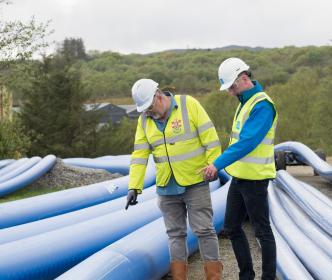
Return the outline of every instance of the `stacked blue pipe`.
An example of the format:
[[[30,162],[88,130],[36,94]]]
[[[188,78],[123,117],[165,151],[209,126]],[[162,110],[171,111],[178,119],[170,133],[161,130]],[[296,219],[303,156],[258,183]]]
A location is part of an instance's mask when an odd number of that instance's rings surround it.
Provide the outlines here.
[[[126,211],[122,209],[118,211],[109,213],[92,219],[46,232],[26,238],[3,244],[0,247],[0,259],[4,261],[0,263],[0,279],[17,279],[23,275],[25,279],[52,279],[59,274],[67,270],[71,267],[92,254],[119,239],[152,221],[161,217],[161,214],[154,198],[130,208]],[[218,185],[212,184],[211,188],[215,190]]]
[[[276,182],[294,199],[316,223],[320,225],[323,230],[332,237],[332,212],[330,208],[325,206],[325,203],[321,203],[321,200],[308,191],[294,178],[285,171],[280,170],[276,179]]]
[[[12,171],[13,170],[14,170],[27,161],[28,161],[28,158],[21,158],[21,159],[11,162],[13,163],[8,164],[1,169],[0,170],[0,176],[2,176]]]
[[[0,173],[0,183],[4,182],[19,175],[25,171],[29,169],[41,160],[41,158],[39,157],[32,157],[19,166],[15,168],[10,171],[6,170],[2,176]],[[3,171],[7,168],[5,168],[1,171]]]
[[[162,218],[160,218],[134,232],[95,254],[61,276],[57,279],[124,279],[128,280],[145,279],[159,279],[169,271],[169,262],[168,239]],[[229,183],[224,186],[216,190],[212,194],[212,204],[214,212],[214,217],[213,221],[217,232],[220,233],[223,227],[227,193],[229,187]],[[196,251],[198,247],[198,242],[191,230],[188,230],[188,247],[190,254]],[[149,245],[147,246],[147,239]]]
[[[83,222],[15,241],[0,245],[0,279],[20,279],[21,277],[25,279],[53,279],[58,275],[97,251],[117,240],[134,231],[143,225],[148,223],[160,217],[161,215],[157,208],[155,198],[139,205],[133,209],[126,211],[122,210],[91,219]]]
[[[16,161],[13,159],[3,159],[5,160],[0,160],[0,169],[1,169],[10,164]]]
[[[128,176],[122,177],[107,181],[90,185],[61,191],[15,201],[0,204],[0,228],[4,228],[18,225],[70,212],[118,198],[126,194],[128,189]],[[144,182],[144,187],[152,186],[155,182],[155,165],[151,157],[148,164],[147,171]]]
[[[126,202],[126,198],[127,197],[123,196],[118,198],[92,206],[77,210],[43,219],[6,228],[0,231],[0,244],[1,244],[25,238],[42,233],[50,231],[67,226],[71,225],[113,212],[123,209]],[[146,188],[143,194],[138,197],[138,201],[139,203],[155,198],[155,186]]]
[[[318,190],[310,185],[304,182],[300,181],[298,181],[302,186],[305,190],[309,192],[321,201],[321,202],[325,204],[325,206],[330,208],[332,212],[332,200],[330,199]]]
[[[316,172],[321,176],[330,181],[332,181],[332,166],[331,166],[326,162],[320,158],[317,154],[304,144],[297,142],[290,141],[288,142],[281,143],[275,146],[275,150],[278,151],[285,151],[285,152],[289,151],[296,154],[299,159],[304,163],[313,167]]]
[[[0,231],[0,244],[1,244],[25,238],[74,224],[85,221],[123,209],[126,203],[126,197],[124,196],[119,198],[89,207],[67,213],[44,219],[7,228]],[[142,195],[138,195],[138,202],[141,203],[156,197],[156,193],[155,186],[153,186],[145,189]],[[210,183],[210,190],[211,192],[217,189],[220,185],[218,180]]]
[[[289,246],[298,257],[301,262],[312,276],[316,279],[329,280],[332,274],[332,262],[330,257],[305,234],[297,227],[295,222],[290,218],[285,209],[286,206],[281,204],[277,196],[278,188],[269,186],[269,201],[271,218],[274,224]],[[313,221],[307,220],[308,224]],[[290,208],[289,211],[293,211]]]
[[[285,279],[290,280],[294,279],[309,280],[314,280],[310,274],[300,261],[292,250],[288,245],[284,238],[283,238],[275,227],[272,220],[270,219],[271,226],[275,239],[277,251],[277,279]]]
[[[19,160],[12,164],[7,166],[0,170],[0,179],[6,177],[0,183],[0,197],[4,196],[24,187],[37,180],[54,166],[56,159],[55,155],[49,155],[40,160],[40,159],[36,157],[31,159],[26,159],[22,162]],[[9,172],[7,168],[18,163],[21,163]],[[4,172],[5,168],[7,170]]]
[[[161,215],[155,201],[155,187],[148,188],[139,197],[140,203],[124,212],[128,182],[128,175],[114,180],[74,189],[14,202],[7,203],[0,205],[0,227],[10,227],[0,231],[0,279],[52,279],[67,271],[58,279],[159,279],[169,271],[169,259],[166,234]],[[327,279],[332,275],[331,246],[331,200],[310,186],[293,178],[284,171],[279,171],[276,181],[269,188],[269,197],[271,213],[271,222],[276,240],[278,253],[277,270],[280,279]],[[218,232],[222,229],[228,184],[215,191],[218,186],[210,184],[215,217],[214,222]],[[301,155],[302,150],[293,148],[293,144],[287,144],[287,151],[291,148],[321,175],[328,179],[328,168],[320,165],[322,161],[305,150],[305,155]],[[95,169],[102,160],[105,168],[116,165],[115,156],[108,156],[87,161],[94,161]],[[145,180],[145,189],[155,183],[155,167],[150,162]],[[197,240],[189,229],[188,236],[188,246],[191,253],[197,250]],[[129,172],[129,162],[120,166],[122,172]],[[223,172],[219,172],[223,182],[229,181],[229,176]],[[123,156],[117,158],[128,162],[128,157]],[[148,237],[149,246],[145,245]]]
[[[129,155],[121,155],[119,156],[106,156],[94,159],[84,158],[68,158],[63,160],[63,161],[66,165],[70,165],[72,166],[90,168],[99,169],[103,169],[113,173],[120,173],[126,176],[129,172],[129,168],[131,156]]]
[[[332,241],[329,235],[299,206],[297,204],[294,200],[283,191],[278,188],[276,190],[280,203],[286,211],[288,215],[301,231],[315,243],[317,247],[321,248],[332,261]]]

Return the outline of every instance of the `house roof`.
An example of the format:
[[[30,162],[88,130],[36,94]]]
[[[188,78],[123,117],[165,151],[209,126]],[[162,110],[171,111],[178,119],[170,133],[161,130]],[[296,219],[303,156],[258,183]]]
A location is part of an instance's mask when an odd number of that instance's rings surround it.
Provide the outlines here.
[[[112,103],[88,103],[90,104],[85,104],[83,105],[86,111],[97,110],[98,110]]]
[[[116,105],[119,107],[125,109],[127,114],[132,112],[136,110],[136,105],[132,105],[132,104],[130,105]]]

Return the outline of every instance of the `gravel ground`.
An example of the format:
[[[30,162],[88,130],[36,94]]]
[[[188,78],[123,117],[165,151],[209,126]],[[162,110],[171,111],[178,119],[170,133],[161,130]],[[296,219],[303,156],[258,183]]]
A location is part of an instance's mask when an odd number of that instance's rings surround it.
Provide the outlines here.
[[[308,166],[287,166],[287,171],[295,177],[315,187],[327,196],[332,199],[332,183],[327,181],[319,176],[314,176],[313,169]],[[224,269],[222,279],[225,280],[234,280],[238,279],[238,269],[236,260],[232,248],[230,240],[226,238],[222,233],[219,237],[219,246],[223,264],[224,264]],[[245,232],[249,242],[255,271],[256,275],[255,279],[260,279],[261,275],[261,253],[253,231],[249,221],[246,221],[243,226]],[[201,260],[198,252],[189,258],[189,280],[204,280],[203,264]],[[172,279],[170,275],[168,275],[162,278],[164,280]],[[327,161],[332,166],[332,157],[328,157]]]
[[[76,167],[65,165],[61,159],[57,158],[55,166],[48,172],[38,180],[28,187],[32,190],[37,189],[46,188],[63,187],[64,189],[81,186],[87,185],[100,182],[105,181],[123,176],[122,174],[116,173],[112,174],[104,170]]]

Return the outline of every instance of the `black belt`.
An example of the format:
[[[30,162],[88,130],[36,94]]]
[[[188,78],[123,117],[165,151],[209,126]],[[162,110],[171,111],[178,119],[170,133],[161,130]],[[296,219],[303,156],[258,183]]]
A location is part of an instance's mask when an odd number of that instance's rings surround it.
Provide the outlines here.
[[[254,180],[243,179],[234,177],[232,179],[232,183],[238,184],[239,183],[260,183],[267,182],[271,179]]]

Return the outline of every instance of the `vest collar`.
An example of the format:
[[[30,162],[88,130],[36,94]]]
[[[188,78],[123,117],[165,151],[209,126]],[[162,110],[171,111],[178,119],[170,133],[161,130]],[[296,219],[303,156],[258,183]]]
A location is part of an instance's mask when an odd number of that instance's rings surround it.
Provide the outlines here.
[[[263,91],[263,87],[258,83],[260,82],[253,80],[255,81],[252,81],[254,85],[254,87],[250,89],[243,91],[238,97],[238,98],[242,105],[243,105],[255,94],[259,92]]]

